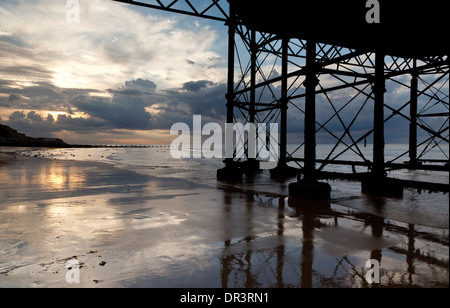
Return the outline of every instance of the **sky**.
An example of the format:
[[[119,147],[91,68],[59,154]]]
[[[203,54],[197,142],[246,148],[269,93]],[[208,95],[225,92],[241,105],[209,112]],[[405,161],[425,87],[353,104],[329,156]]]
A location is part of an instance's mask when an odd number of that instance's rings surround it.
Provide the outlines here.
[[[67,23],[66,16],[73,6],[66,7],[66,0],[2,0],[0,7],[0,123],[10,126],[33,137],[59,137],[70,143],[97,144],[132,144],[163,143],[173,138],[168,132],[172,124],[181,121],[192,121],[192,115],[201,111],[206,121],[211,114],[216,120],[224,120],[225,113],[226,41],[222,37],[226,27],[220,22],[206,20],[132,6],[107,0],[77,0],[80,5],[79,23]]]
[[[227,69],[227,27],[221,22],[203,19],[104,0],[1,0],[0,5],[0,123],[10,126],[32,137],[56,137],[75,144],[153,144],[168,143],[175,138],[169,134],[171,126],[177,122],[192,123],[192,116],[200,114],[204,122],[225,123],[226,108],[225,101]],[[388,142],[407,143],[408,122],[398,117],[386,126]],[[301,143],[303,130],[303,114],[294,108],[290,108],[288,115],[289,140]],[[388,87],[387,103],[400,106],[409,100],[408,89],[392,82]],[[371,128],[373,116],[372,108],[365,108],[352,128],[363,133]],[[317,96],[318,119],[324,122],[333,111],[324,96]],[[69,2],[79,2],[79,22],[68,22],[67,15],[74,7],[65,5]],[[351,99],[354,91],[349,90],[331,93],[333,100],[343,103]],[[334,122],[329,124],[330,129],[342,133],[342,127],[336,116]],[[356,106],[341,113],[351,121],[357,111]],[[332,137],[318,134],[318,142],[336,142]],[[328,81],[326,76],[320,76],[321,82],[325,86]],[[400,81],[409,84],[409,76],[404,76]],[[272,64],[262,65],[262,70],[270,69]],[[443,90],[448,91],[448,81]],[[69,13],[69,21],[74,15]]]

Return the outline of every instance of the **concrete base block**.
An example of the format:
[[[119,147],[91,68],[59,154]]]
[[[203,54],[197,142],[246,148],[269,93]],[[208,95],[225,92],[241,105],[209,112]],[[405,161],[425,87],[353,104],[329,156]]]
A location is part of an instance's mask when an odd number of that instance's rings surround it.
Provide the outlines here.
[[[275,168],[270,170],[271,177],[276,178],[291,178],[297,176],[299,170],[293,167],[287,166],[278,166]]]
[[[224,181],[231,180],[242,180],[243,176],[243,171],[241,168],[233,167],[225,167],[221,169],[218,169],[217,172],[217,179],[222,180],[226,180]]]
[[[289,195],[294,197],[298,197],[311,200],[329,200],[331,193],[331,186],[327,183],[315,181],[314,182],[306,181],[302,181],[304,180],[289,184]]]
[[[361,186],[363,192],[375,194],[380,196],[393,197],[401,197],[403,194],[404,188],[401,184],[386,177],[379,177],[369,176],[361,181]]]

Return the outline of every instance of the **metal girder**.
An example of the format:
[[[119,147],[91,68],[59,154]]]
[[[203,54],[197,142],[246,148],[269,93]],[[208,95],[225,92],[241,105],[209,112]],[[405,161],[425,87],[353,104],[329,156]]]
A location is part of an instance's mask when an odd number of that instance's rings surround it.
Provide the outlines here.
[[[242,121],[253,123],[280,123],[282,130],[279,145],[282,152],[279,158],[282,163],[292,162],[298,165],[301,170],[310,169],[310,173],[327,171],[323,169],[329,164],[347,165],[340,158],[345,152],[353,152],[360,161],[348,162],[353,166],[364,166],[381,175],[390,168],[424,168],[419,163],[429,149],[449,142],[448,131],[448,91],[449,55],[445,52],[432,53],[414,52],[391,52],[405,49],[401,44],[395,49],[380,49],[379,46],[390,45],[383,40],[378,44],[356,43],[337,33],[331,41],[312,34],[320,34],[313,31],[310,36],[302,35],[295,17],[295,33],[279,31],[270,17],[288,19],[289,14],[298,14],[293,11],[281,10],[282,4],[275,3],[267,8],[258,1],[257,8],[250,6],[257,1],[217,0],[112,0],[117,2],[223,22],[229,29],[228,40],[227,123]],[[397,119],[409,123],[410,150],[391,161],[384,161],[384,129]],[[288,115],[298,114],[297,119],[305,118],[305,140],[298,140],[298,147],[294,150],[286,150],[287,110],[293,106],[293,112]],[[315,133],[334,138],[334,147],[325,159],[316,159],[315,154]],[[393,83],[411,93],[411,98],[403,104],[389,100],[389,86]],[[361,113],[374,112],[373,127],[366,130],[357,130]],[[357,145],[363,141],[365,146],[367,137],[373,137],[377,145],[370,160]],[[410,160],[409,164],[399,164],[395,162],[409,153]],[[413,45],[421,50],[428,44],[420,38]],[[448,156],[445,152],[442,160],[447,166],[430,166],[430,168],[448,168]],[[343,99],[333,93],[340,91],[351,93],[348,97]],[[315,106],[320,106],[321,110],[315,120]],[[226,165],[234,166],[233,158],[226,160]],[[416,80],[409,85],[404,81],[409,77]],[[279,15],[271,11],[272,7],[281,9]],[[297,157],[302,147],[305,151],[303,158]],[[316,170],[314,163],[322,164]],[[253,8],[245,14],[245,8]],[[417,82],[424,84],[417,88]],[[418,105],[424,110],[416,110]],[[417,136],[417,129],[422,135]],[[298,162],[305,162],[303,167]],[[413,38],[417,35],[411,32]]]
[[[228,0],[205,0],[201,1],[195,0],[172,0],[168,1],[164,0],[148,0],[144,1],[124,0],[111,0],[114,1],[129,4],[165,11],[198,17],[208,19],[224,22],[227,22],[229,18],[229,9]]]

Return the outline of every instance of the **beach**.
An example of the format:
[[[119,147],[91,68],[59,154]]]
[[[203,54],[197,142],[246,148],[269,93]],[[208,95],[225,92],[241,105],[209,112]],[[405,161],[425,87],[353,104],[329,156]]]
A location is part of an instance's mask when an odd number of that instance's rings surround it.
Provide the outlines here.
[[[4,150],[0,157],[0,287],[50,287],[179,288],[222,288],[229,287],[294,288],[449,287],[448,263],[449,257],[448,195],[406,191],[401,199],[376,197],[362,194],[358,183],[333,183],[332,201],[317,202],[288,198],[285,187],[295,179],[284,182],[270,182],[264,174],[245,177],[244,183],[226,183],[215,180],[215,171],[220,162],[176,161],[168,160],[168,148],[146,149],[68,149],[62,150],[34,149]],[[378,260],[380,267],[380,282],[370,284],[366,278],[368,260]],[[69,264],[77,264],[79,283],[70,282],[67,273],[74,269]],[[143,153],[148,153],[146,168],[137,158]],[[131,157],[125,164],[123,157]]]

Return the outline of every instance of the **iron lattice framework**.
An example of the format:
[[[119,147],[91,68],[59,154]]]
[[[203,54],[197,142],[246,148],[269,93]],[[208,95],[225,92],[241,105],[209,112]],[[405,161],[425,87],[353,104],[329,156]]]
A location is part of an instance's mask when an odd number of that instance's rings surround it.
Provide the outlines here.
[[[316,211],[295,207],[295,212],[286,215],[284,198],[271,201],[279,203],[279,213],[277,217],[277,230],[270,233],[270,239],[275,243],[272,249],[267,249],[264,245],[258,246],[258,241],[264,241],[268,238],[251,234],[243,238],[236,238],[224,241],[220,275],[222,288],[254,288],[267,286],[277,288],[309,288],[319,286],[336,287],[368,287],[364,271],[358,264],[357,257],[349,257],[330,258],[325,261],[316,259],[316,250],[324,247],[322,242],[318,247],[316,243],[317,230],[325,231],[330,227],[341,225],[345,222],[371,228],[371,235],[375,238],[380,238],[389,234],[394,234],[400,238],[404,244],[402,247],[391,247],[385,250],[376,249],[370,250],[370,258],[382,260],[384,253],[405,260],[405,270],[401,272],[386,267],[381,274],[382,278],[389,287],[408,286],[415,286],[418,278],[417,271],[419,264],[424,263],[435,271],[445,271],[448,267],[448,255],[442,254],[427,254],[418,247],[417,243],[424,241],[440,247],[445,251],[448,246],[448,240],[430,233],[418,231],[414,225],[399,226],[385,222],[383,218],[368,214],[335,210],[330,209]],[[301,217],[302,243],[285,241],[286,224],[296,217]],[[231,200],[234,195],[230,192],[225,192],[227,200]],[[243,213],[241,219],[248,219],[248,216]],[[320,266],[320,262],[325,262],[327,266]]]
[[[448,163],[449,122],[448,103],[449,66],[447,56],[423,58],[403,58],[387,55],[382,57],[380,67],[383,92],[388,89],[394,89],[395,93],[403,92],[408,94],[403,102],[391,100],[392,93],[383,93],[384,99],[380,113],[369,119],[361,115],[373,112],[376,93],[377,72],[376,53],[298,39],[285,39],[273,34],[246,29],[244,25],[239,25],[237,31],[241,46],[236,48],[236,54],[239,70],[239,78],[235,84],[233,104],[237,111],[234,112],[234,121],[279,122],[286,127],[280,138],[295,130],[298,125],[305,122],[306,114],[308,43],[315,54],[312,60],[314,64],[313,83],[317,118],[313,119],[314,132],[310,134],[322,139],[335,140],[327,156],[314,160],[318,165],[317,171],[323,171],[327,165],[336,164],[367,167],[372,171],[377,168],[384,173],[386,169],[409,168],[448,170],[448,166],[420,164],[425,162]],[[375,148],[380,129],[388,129],[391,123],[398,127],[398,122],[403,122],[405,131],[409,131],[410,146],[408,150],[386,161],[383,154],[384,136],[379,136],[381,147],[366,151],[367,139]],[[304,136],[303,141],[293,148],[281,142],[280,164],[294,162],[297,167],[304,168],[306,157],[302,157],[308,136]],[[426,157],[434,148],[443,156],[439,159]],[[366,131],[359,129],[369,121],[373,123],[372,128]],[[357,159],[350,161],[345,159],[350,152]]]
[[[274,30],[266,23],[257,21],[245,14],[239,14],[237,2],[224,0],[144,1],[114,0],[120,2],[223,22],[229,27],[228,64],[227,123],[278,123],[280,127],[278,170],[287,175],[290,167],[295,167],[307,177],[316,178],[328,178],[333,176],[356,178],[365,170],[377,177],[385,176],[387,171],[407,168],[449,172],[449,59],[447,50],[436,48],[437,53],[411,52],[409,47],[402,49],[400,44],[390,49],[359,45],[356,41],[343,40],[343,44],[339,44],[339,38],[316,39],[315,33],[298,32]],[[409,149],[393,157],[385,157],[385,135],[393,132],[409,137]],[[316,157],[317,140],[326,140],[329,144],[326,156]],[[337,175],[333,170],[334,165],[348,166],[350,172]],[[245,163],[245,159],[228,159],[225,164],[230,167]],[[448,184],[436,185],[432,189],[449,191]],[[420,188],[427,184],[409,181],[407,185]],[[416,48],[422,43],[414,40]],[[273,23],[281,22],[279,16]],[[363,129],[370,123],[371,129]]]
[[[112,0],[114,1],[160,10],[187,15],[219,21],[226,22],[230,19],[229,11],[229,5],[227,0],[148,0],[144,1],[122,0]]]

